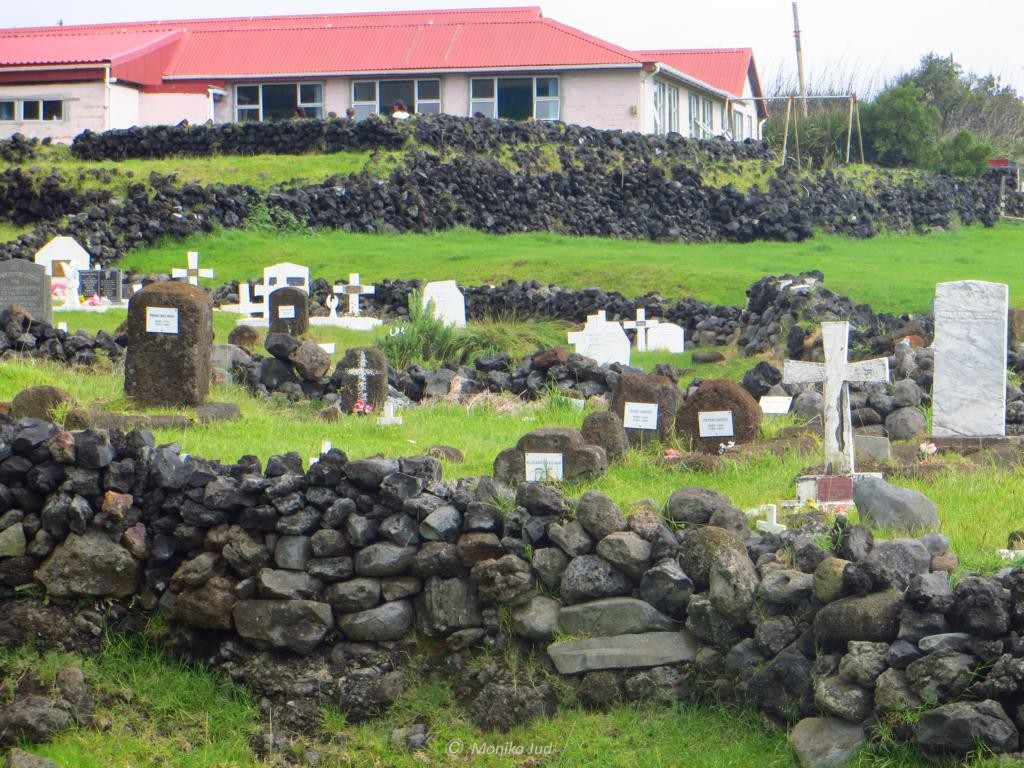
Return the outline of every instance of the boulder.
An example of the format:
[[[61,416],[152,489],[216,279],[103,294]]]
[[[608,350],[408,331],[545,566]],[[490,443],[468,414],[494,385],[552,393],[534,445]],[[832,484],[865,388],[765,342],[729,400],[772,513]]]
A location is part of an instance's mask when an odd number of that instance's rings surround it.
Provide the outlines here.
[[[816,615],[814,621],[814,638],[827,647],[844,649],[850,640],[863,640],[877,642],[890,642],[896,639],[903,594],[898,589],[890,589],[862,597],[847,597],[832,602],[822,608]]]
[[[821,717],[809,717],[798,722],[790,732],[789,739],[800,764],[801,768],[840,768],[850,763],[866,742],[866,736],[863,726],[837,718]]]
[[[794,648],[790,647],[768,662],[747,681],[746,696],[748,704],[786,722],[794,723],[815,713],[811,662]]]
[[[861,476],[856,478],[853,484],[853,499],[862,522],[873,527],[911,532],[932,531],[939,529],[939,518],[935,504],[922,493],[914,489],[897,487],[880,478],[868,476]]]
[[[914,729],[915,739],[923,751],[930,755],[949,757],[964,757],[970,753],[975,753],[979,748],[999,754],[1016,750],[1019,742],[1019,732],[998,701],[984,700],[977,702],[956,702],[943,705],[923,714]]]
[[[590,490],[586,492],[580,497],[576,510],[576,518],[586,531],[596,539],[600,540],[614,532],[625,530],[627,526],[625,517],[619,508],[611,498],[599,492]]]
[[[511,616],[512,621],[511,626],[514,633],[522,637],[532,640],[549,640],[558,629],[558,623],[560,607],[559,603],[552,598],[541,595],[535,595],[527,601],[513,608]]]
[[[722,493],[698,486],[691,486],[678,489],[671,494],[668,501],[666,511],[669,518],[674,521],[688,524],[707,525],[715,513],[731,511],[735,509],[729,498]]]
[[[676,430],[680,437],[688,440],[695,446],[707,452],[718,453],[720,444],[731,442],[739,444],[751,442],[758,436],[762,415],[758,402],[736,382],[722,379],[704,381],[693,394],[687,397],[676,416]],[[700,414],[707,412],[731,412],[731,434],[710,435],[701,436]]]
[[[71,395],[63,389],[46,385],[26,387],[14,397],[9,408],[12,419],[17,420],[27,417],[35,418],[47,421],[56,421],[53,414],[57,410],[66,405],[72,405],[74,401]]]
[[[650,543],[631,531],[615,531],[602,538],[597,544],[596,553],[635,580],[639,580],[650,564],[652,547]]]
[[[567,604],[571,604],[597,598],[624,595],[632,591],[633,585],[628,577],[605,560],[597,555],[585,555],[575,558],[570,562],[561,579],[560,590],[563,601]]]
[[[729,551],[746,556],[746,547],[741,539],[734,533],[718,527],[703,526],[684,530],[680,537],[679,562],[685,572],[693,581],[698,590],[705,590],[708,586],[713,563]]]
[[[678,623],[660,613],[652,606],[644,601],[626,597],[611,597],[563,607],[558,614],[558,622],[562,630],[570,634],[599,635],[617,635],[678,629]]]
[[[477,595],[475,584],[469,579],[430,576],[426,580],[422,591],[416,598],[416,611],[417,629],[424,634],[432,637],[445,636],[460,630],[482,626],[483,622],[480,601]]]
[[[414,616],[412,601],[402,599],[388,602],[374,608],[358,612],[343,614],[338,619],[338,626],[348,639],[361,642],[377,642],[400,639],[411,630]]]
[[[698,645],[696,640],[685,631],[673,631],[598,637],[558,642],[548,646],[546,651],[560,674],[573,674],[595,670],[641,668],[681,663],[695,658]]]
[[[125,597],[133,593],[137,586],[141,570],[141,563],[125,548],[109,539],[103,532],[89,529],[84,535],[70,534],[35,572],[35,578],[42,583],[50,595],[57,597]]]
[[[514,554],[509,554],[500,558],[482,561],[473,566],[470,576],[476,584],[479,597],[486,602],[517,603],[530,596],[534,589],[534,576],[529,564]]]
[[[902,407],[892,411],[885,419],[885,428],[891,440],[906,440],[916,436],[925,434],[927,430],[927,421],[924,413],[917,407]]]
[[[261,648],[286,648],[301,654],[310,653],[333,627],[333,614],[330,604],[305,600],[262,600],[250,599],[237,601],[232,612],[236,630],[239,635]]]
[[[629,448],[629,442],[620,416],[612,411],[595,411],[586,416],[581,427],[581,435],[586,443],[598,446],[604,449],[609,462],[622,460]]]
[[[568,428],[541,428],[523,435],[514,447],[500,452],[494,461],[493,470],[494,477],[511,483],[544,478],[526,478],[525,454],[530,453],[547,453],[562,455],[562,480],[569,481],[593,479],[604,475],[607,470],[608,458],[603,448],[586,443],[580,431]]]
[[[755,566],[747,554],[731,549],[725,549],[711,564],[709,580],[709,596],[712,606],[722,615],[735,624],[742,625],[747,623],[747,614],[752,605],[760,581]]]

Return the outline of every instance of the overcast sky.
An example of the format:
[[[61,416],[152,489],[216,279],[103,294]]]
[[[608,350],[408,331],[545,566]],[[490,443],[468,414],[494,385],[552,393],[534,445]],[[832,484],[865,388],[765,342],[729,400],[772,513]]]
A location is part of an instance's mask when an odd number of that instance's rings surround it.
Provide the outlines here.
[[[862,93],[913,67],[926,52],[950,55],[968,71],[995,75],[1024,95],[1024,0],[811,0],[798,0],[805,62],[810,84],[838,85],[856,80]],[[752,46],[766,90],[782,71],[792,79],[795,69],[792,0],[680,0],[640,3],[605,0],[548,0],[538,3],[546,16],[630,49]],[[376,3],[354,0],[174,0],[164,3],[126,3],[122,0],[44,0],[37,2],[6,0],[0,19],[2,26],[29,26],[185,18],[521,5],[532,4],[513,0],[453,0],[380,0]]]

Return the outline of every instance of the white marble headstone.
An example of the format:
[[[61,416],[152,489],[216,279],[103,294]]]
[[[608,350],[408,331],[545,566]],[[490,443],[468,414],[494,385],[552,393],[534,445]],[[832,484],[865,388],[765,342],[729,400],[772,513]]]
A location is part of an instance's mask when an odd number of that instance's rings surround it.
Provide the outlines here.
[[[287,286],[298,288],[309,294],[310,271],[308,267],[288,262],[284,262],[267,267],[263,271],[263,284],[256,286],[256,294],[265,298],[276,289]]]
[[[685,330],[679,325],[672,323],[662,323],[647,330],[647,351],[663,351],[680,355],[685,349]]]
[[[457,327],[465,327],[466,319],[465,298],[454,280],[428,282],[423,290],[422,299],[422,305],[425,309],[429,303],[433,302],[435,316],[441,320],[447,325]]]
[[[78,273],[90,269],[90,255],[74,238],[67,236],[55,236],[34,255],[35,263],[43,266],[55,286],[60,285],[57,301],[66,306],[77,306],[79,301],[79,286]]]
[[[588,316],[583,331],[568,333],[568,342],[574,346],[577,353],[593,359],[600,365],[609,364],[617,362],[624,365],[629,365],[631,348],[630,342],[620,323],[607,321],[605,311],[600,311],[593,315]]]
[[[937,284],[934,307],[935,321],[933,399],[933,435],[938,436],[959,436],[980,437],[1005,435],[1007,325],[1008,313],[1008,285],[969,280]]]

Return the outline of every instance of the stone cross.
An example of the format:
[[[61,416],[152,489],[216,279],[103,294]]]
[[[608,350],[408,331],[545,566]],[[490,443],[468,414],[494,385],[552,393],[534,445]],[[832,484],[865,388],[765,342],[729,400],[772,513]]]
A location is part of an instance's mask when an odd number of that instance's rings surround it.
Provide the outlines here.
[[[403,421],[402,417],[396,415],[396,404],[393,399],[389,398],[385,401],[383,415],[377,419],[378,425],[385,426],[394,426],[401,425]]]
[[[187,269],[175,268],[172,269],[172,278],[186,278],[188,283],[194,286],[198,286],[200,277],[207,278],[214,278],[214,271],[211,269],[199,269],[199,256],[198,252],[190,251],[187,254]]]
[[[658,320],[646,320],[646,309],[642,307],[636,309],[636,320],[623,322],[624,329],[636,330],[636,345],[638,351],[646,351],[647,347],[647,330],[660,324]]]
[[[822,322],[822,334],[825,364],[786,360],[784,366],[784,383],[791,384],[823,382],[824,416],[825,474],[852,474],[854,470],[854,440],[847,382],[888,382],[888,359],[884,358],[848,363],[849,322]]]
[[[334,286],[333,293],[340,295],[348,295],[348,314],[356,316],[361,315],[360,301],[359,297],[362,295],[370,295],[375,293],[375,287],[370,285],[360,285],[360,273],[350,273],[348,284],[339,283]]]
[[[356,367],[347,369],[346,372],[356,378],[358,399],[367,402],[369,396],[367,382],[369,376],[378,376],[382,374],[380,370],[375,370],[366,366],[366,354],[363,352],[359,352],[358,359],[358,364]]]
[[[766,516],[766,520],[758,520],[756,523],[757,530],[764,532],[775,533],[777,534],[786,531],[788,527],[778,522],[778,510],[776,504],[765,504],[760,507],[758,511]]]
[[[262,315],[265,305],[253,303],[251,288],[248,282],[240,281],[238,285],[238,304],[221,305],[220,310],[246,315],[251,315],[256,312]]]

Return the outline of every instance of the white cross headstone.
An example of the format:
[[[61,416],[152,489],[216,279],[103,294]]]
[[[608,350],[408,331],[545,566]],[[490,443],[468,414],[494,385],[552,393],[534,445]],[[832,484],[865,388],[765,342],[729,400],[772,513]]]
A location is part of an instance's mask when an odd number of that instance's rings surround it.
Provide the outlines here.
[[[593,359],[600,365],[617,362],[629,366],[631,347],[629,340],[619,323],[606,320],[606,311],[600,310],[596,314],[588,316],[583,331],[568,333],[568,342],[573,344],[577,353]]]
[[[934,304],[935,322],[933,397],[933,436],[980,437],[1005,435],[1007,323],[1008,317],[1008,285],[978,281],[961,281],[937,284]]]
[[[53,282],[58,286],[63,280],[63,295],[57,297],[63,299],[64,307],[77,307],[79,302],[79,285],[78,272],[91,269],[89,253],[73,238],[68,236],[55,236],[34,255],[34,262],[43,266]]]
[[[854,470],[854,443],[847,382],[888,382],[888,360],[884,358],[848,363],[849,323],[845,321],[821,323],[825,363],[817,363],[786,360],[784,366],[784,383],[795,384],[823,382],[825,458],[825,474],[852,474]]]
[[[646,335],[647,351],[663,351],[675,354],[682,354],[685,350],[685,330],[679,325],[672,323],[661,323],[649,329]]]
[[[252,293],[250,285],[244,281],[238,283],[238,303],[221,305],[220,310],[238,314],[249,315],[256,313],[262,314],[263,305],[254,304],[252,301]]]
[[[332,292],[335,294],[348,296],[348,314],[356,316],[361,315],[360,300],[360,295],[372,295],[375,291],[375,286],[369,285],[360,285],[360,273],[350,273],[348,282],[347,284],[341,283],[335,285]]]
[[[776,504],[765,504],[758,509],[759,513],[765,515],[766,519],[756,521],[756,527],[759,531],[777,534],[786,531],[788,527],[778,522],[778,510]]]
[[[187,252],[187,269],[173,268],[171,274],[172,278],[185,278],[188,283],[194,286],[198,286],[200,277],[207,278],[214,278],[214,273],[213,269],[199,268],[199,253],[194,251]]]
[[[265,300],[275,289],[288,286],[298,288],[309,294],[309,268],[289,262],[284,262],[267,267],[263,271],[263,283],[256,287],[256,296],[262,296]]]
[[[434,307],[433,314],[447,325],[457,327],[465,327],[466,323],[465,298],[454,280],[428,282],[423,290],[422,299],[422,305],[425,309],[431,301]]]
[[[393,399],[389,398],[385,401],[383,415],[377,419],[377,424],[383,426],[394,426],[401,425],[403,421],[402,417],[396,415],[396,404]]]
[[[648,331],[659,325],[659,321],[652,319],[650,320],[646,319],[646,309],[640,306],[636,311],[636,315],[635,320],[623,322],[623,328],[636,331],[636,346],[638,351],[647,351],[647,345]]]

